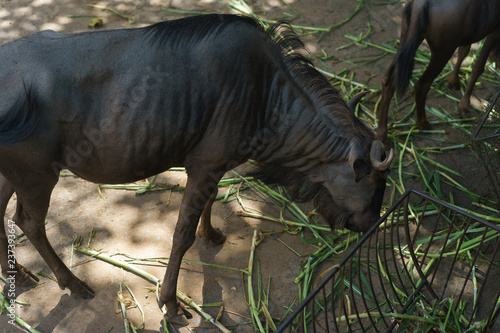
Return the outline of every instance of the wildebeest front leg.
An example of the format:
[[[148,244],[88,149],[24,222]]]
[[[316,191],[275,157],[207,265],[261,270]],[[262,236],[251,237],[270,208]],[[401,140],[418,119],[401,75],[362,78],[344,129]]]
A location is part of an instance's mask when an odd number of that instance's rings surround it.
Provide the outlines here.
[[[208,201],[217,191],[217,184],[221,177],[216,176],[207,172],[203,174],[196,172],[195,174],[188,172],[188,180],[182,202],[176,227],[174,232],[172,249],[168,265],[161,288],[159,303],[160,308],[165,304],[167,308],[167,320],[172,323],[182,326],[186,326],[188,322],[183,310],[178,302],[176,298],[176,293],[179,271],[182,259],[185,253],[192,245],[196,236],[196,231],[201,214]]]
[[[14,229],[14,223],[9,219],[7,223],[8,237],[4,227],[0,227],[0,266],[4,277],[9,278],[9,281],[15,281],[16,286],[31,286],[40,280],[28,270],[18,263],[15,257],[15,252],[10,249],[14,247],[13,241],[14,243],[13,235],[10,231]],[[7,205],[14,192],[10,184],[4,176],[0,173],[0,217],[4,218]],[[9,297],[15,296],[10,293],[10,284],[6,284],[4,290]],[[17,290],[13,291],[14,292],[19,291]]]
[[[16,191],[18,198],[17,209],[13,220],[14,220],[30,241],[47,264],[57,279],[59,287],[62,289],[69,288],[73,297],[90,298],[94,297],[94,291],[84,282],[78,279],[66,266],[56,253],[48,241],[45,229],[45,218],[47,213],[50,200],[50,196],[53,188],[57,182],[57,176],[51,171],[45,175],[39,174],[35,177],[24,177],[24,182],[16,187]]]
[[[213,228],[211,221],[211,209],[216,197],[217,192],[212,194],[204,208],[202,213],[201,218],[200,224],[198,228],[197,235],[201,238],[206,242],[214,246],[218,245],[224,242],[226,238],[224,234],[217,228]]]

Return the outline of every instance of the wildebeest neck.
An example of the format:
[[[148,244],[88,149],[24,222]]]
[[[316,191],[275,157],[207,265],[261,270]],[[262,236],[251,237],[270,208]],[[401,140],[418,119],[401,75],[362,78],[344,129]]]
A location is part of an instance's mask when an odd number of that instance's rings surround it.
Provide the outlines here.
[[[265,111],[264,123],[259,122],[259,127],[252,140],[255,149],[251,157],[263,163],[280,164],[285,167],[294,168],[304,171],[313,166],[312,163],[342,161],[346,160],[352,146],[375,140],[373,130],[360,121],[348,107],[340,95],[303,55],[302,44],[292,32],[281,27],[280,31],[273,30],[269,32],[280,47],[282,61],[273,68],[274,75],[267,82],[262,93],[263,99],[268,102],[261,107]]]

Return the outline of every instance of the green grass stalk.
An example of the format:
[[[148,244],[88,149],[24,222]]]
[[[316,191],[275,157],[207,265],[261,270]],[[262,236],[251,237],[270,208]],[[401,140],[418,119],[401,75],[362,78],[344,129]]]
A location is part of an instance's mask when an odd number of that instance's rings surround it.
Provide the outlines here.
[[[0,314],[4,311],[6,311],[9,318],[15,322],[20,326],[25,329],[29,332],[34,333],[41,333],[41,332],[37,330],[30,325],[15,314],[15,311],[12,311],[10,307],[10,301],[4,296],[3,292],[0,292]]]
[[[81,247],[76,247],[75,250],[82,253],[95,258],[102,260],[111,264],[115,266],[120,267],[129,271],[135,274],[144,278],[150,282],[156,285],[160,285],[160,280],[153,275],[135,267],[123,261],[118,260],[111,257],[95,250]],[[211,323],[224,333],[229,333],[230,331],[226,328],[219,322],[215,320],[212,316],[207,313],[199,306],[189,297],[185,294],[178,290],[176,292],[176,296],[185,303],[194,308],[206,321]]]

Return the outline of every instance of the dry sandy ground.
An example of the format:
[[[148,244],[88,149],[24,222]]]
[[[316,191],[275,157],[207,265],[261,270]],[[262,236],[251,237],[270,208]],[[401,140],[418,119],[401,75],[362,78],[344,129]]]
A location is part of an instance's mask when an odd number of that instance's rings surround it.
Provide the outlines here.
[[[96,185],[73,177],[63,177],[55,189],[47,219],[48,238],[65,263],[69,264],[72,239],[77,235],[83,236],[83,244],[87,244],[91,228],[96,231],[91,246],[113,253],[125,253],[135,257],[164,257],[168,255],[182,192],[149,193],[139,196],[127,191],[104,190],[105,200],[99,196]],[[19,300],[32,304],[15,309],[19,316],[41,332],[120,332],[124,331],[122,315],[116,313],[118,284],[123,280],[132,289],[144,309],[146,320],[144,332],[158,332],[161,326],[161,314],[157,306],[151,284],[134,275],[99,261],[86,262],[88,257],[76,253],[73,260],[75,274],[88,283],[97,292],[93,300],[74,300],[67,290],[61,291],[55,282],[42,276],[40,285],[19,295]],[[87,31],[91,18],[67,18],[68,15],[97,15],[104,19],[104,28],[124,28],[144,26],[161,20],[179,18],[180,14],[166,14],[161,8],[170,8],[201,11],[228,12],[227,8],[212,0],[128,1],[100,1],[96,4],[116,9],[137,19],[134,25],[110,12],[88,7],[88,1],[31,0],[8,1],[0,0],[0,44],[46,28],[62,32]],[[254,332],[245,302],[243,277],[239,272],[188,262],[182,268],[179,289],[190,295],[198,303],[224,302],[225,310],[221,319],[222,323],[238,332]],[[238,215],[239,205],[234,202],[228,204],[215,203],[213,223],[228,236],[224,245],[212,247],[198,239],[186,255],[188,259],[245,269],[248,263],[253,230],[281,230],[281,225],[254,219],[244,218]],[[348,32],[354,36],[366,31],[369,20],[375,32],[371,37],[372,42],[377,43],[395,40],[399,33],[399,14],[402,4],[366,7],[342,27],[324,35],[319,44],[315,43],[319,35],[304,38],[312,54],[320,55],[322,48],[329,54],[345,60],[359,55],[360,49],[356,47],[336,50],[338,46],[351,42],[343,36]],[[260,262],[263,281],[270,279],[270,312],[279,319],[297,294],[297,288],[293,281],[304,258],[294,254],[272,236],[267,236],[256,252],[256,259]],[[292,7],[303,16],[293,23],[318,27],[327,26],[341,22],[353,12],[359,2],[351,0],[259,0],[248,2],[257,13],[271,17],[283,17],[283,12],[292,12]],[[17,260],[35,272],[51,273],[29,242],[22,242],[16,249]],[[386,56],[367,67],[358,68],[356,78],[360,83],[374,74],[373,82],[379,82],[392,57]],[[310,254],[316,248],[302,243],[299,236],[293,236],[286,233],[275,234],[302,255]],[[183,327],[182,332],[217,332],[215,328],[195,314],[189,329]],[[161,175],[158,182],[184,185],[186,176],[177,172],[168,172]],[[0,332],[22,332],[23,330],[7,323],[8,317],[0,315]],[[463,162],[463,156],[446,158],[451,162],[462,163],[464,173],[473,177],[476,169]],[[334,59],[327,62],[333,71],[341,72],[347,65]],[[143,266],[145,270],[161,278],[165,267]],[[135,309],[128,312],[136,324],[140,322],[139,310]],[[7,216],[12,216],[15,199],[10,204]],[[215,316],[218,308],[207,308],[208,312]],[[450,141],[463,139],[460,133]],[[387,3],[373,0],[370,4]],[[478,188],[484,187],[484,183],[477,183]],[[443,101],[431,100],[435,104]],[[260,203],[254,203],[260,209]]]

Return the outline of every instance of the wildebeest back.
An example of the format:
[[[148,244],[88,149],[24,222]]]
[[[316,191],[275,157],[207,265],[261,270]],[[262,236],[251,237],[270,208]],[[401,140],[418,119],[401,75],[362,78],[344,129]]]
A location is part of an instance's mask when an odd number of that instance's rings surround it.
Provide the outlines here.
[[[0,47],[0,57],[3,63],[0,73],[0,98],[5,106],[13,105],[15,100],[22,99],[28,92],[39,110],[53,109],[49,112],[39,113],[39,123],[30,144],[41,147],[58,147],[52,153],[55,161],[92,181],[123,182],[134,180],[119,174],[136,175],[132,178],[151,176],[169,166],[185,164],[184,156],[203,139],[209,141],[214,148],[209,154],[214,155],[227,149],[226,141],[248,137],[265,121],[267,94],[272,90],[273,78],[264,76],[276,73],[280,58],[264,33],[256,34],[254,21],[241,18],[215,15],[193,21],[192,26],[184,24],[182,30],[176,28],[177,21],[163,23],[143,29],[113,30],[73,34],[61,34],[50,31],[43,31]],[[220,27],[214,29],[214,21],[220,21]],[[233,24],[228,24],[227,19],[235,20]],[[96,174],[96,170],[102,170],[102,175]],[[83,133],[83,138],[74,133]]]

